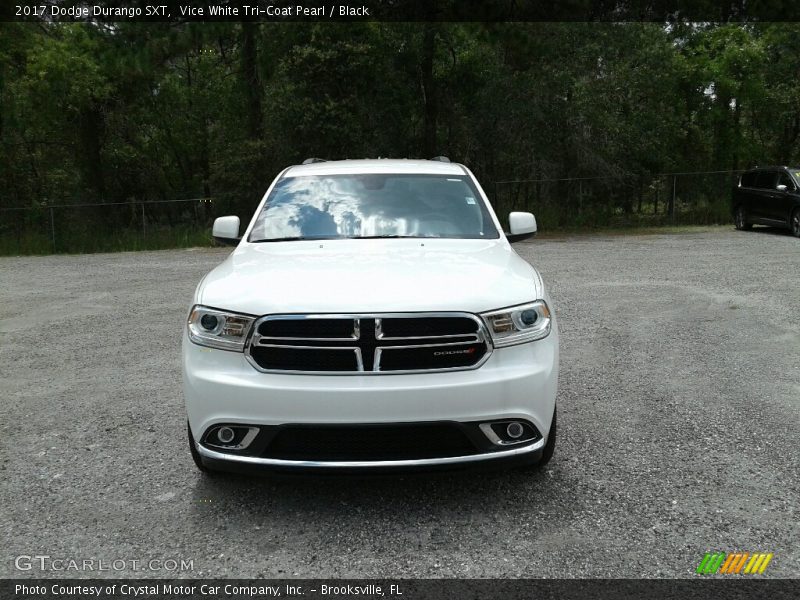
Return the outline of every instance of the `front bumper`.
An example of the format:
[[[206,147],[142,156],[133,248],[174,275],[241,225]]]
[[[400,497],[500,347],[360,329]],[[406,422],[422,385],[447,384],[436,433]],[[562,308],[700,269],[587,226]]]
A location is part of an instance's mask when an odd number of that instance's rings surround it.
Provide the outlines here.
[[[545,445],[545,439],[543,438],[536,442],[506,450],[455,457],[447,457],[423,459],[359,461],[303,460],[292,460],[234,455],[228,453],[215,451],[196,443],[196,447],[205,464],[225,470],[248,472],[264,469],[269,470],[277,469],[306,470],[353,470],[420,469],[451,468],[476,464],[526,462],[535,461]]]
[[[315,375],[264,373],[257,371],[248,363],[243,354],[201,347],[183,337],[183,379],[187,415],[198,453],[204,462],[223,468],[236,467],[251,468],[352,469],[452,467],[475,463],[493,464],[500,461],[535,461],[546,442],[555,405],[558,370],[558,335],[556,326],[548,337],[534,342],[494,350],[488,360],[478,369],[450,372],[384,375]],[[532,424],[542,435],[534,442],[462,455],[391,460],[307,460],[254,456],[212,448],[201,442],[210,428],[220,424],[279,426],[288,424],[339,425],[456,422],[473,423],[498,420],[519,420]]]

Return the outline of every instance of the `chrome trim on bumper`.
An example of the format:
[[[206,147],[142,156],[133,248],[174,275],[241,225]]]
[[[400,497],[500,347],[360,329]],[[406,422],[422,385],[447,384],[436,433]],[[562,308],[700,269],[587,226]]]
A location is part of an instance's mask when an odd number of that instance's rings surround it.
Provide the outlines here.
[[[535,452],[543,448],[546,442],[543,438],[535,443],[522,447],[488,453],[464,456],[405,460],[371,461],[306,461],[264,458],[240,455],[235,455],[213,451],[196,443],[198,453],[203,457],[211,459],[238,463],[246,465],[270,467],[319,468],[341,468],[345,469],[356,468],[392,468],[438,466],[453,465],[482,462],[498,459],[515,457]]]

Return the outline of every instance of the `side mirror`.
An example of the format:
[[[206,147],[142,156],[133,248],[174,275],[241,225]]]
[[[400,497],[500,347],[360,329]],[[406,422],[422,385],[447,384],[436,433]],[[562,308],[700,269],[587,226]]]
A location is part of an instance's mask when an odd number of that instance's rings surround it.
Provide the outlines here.
[[[215,240],[221,244],[235,246],[242,240],[239,236],[240,220],[238,216],[225,216],[215,219],[212,230],[212,235]]]
[[[526,239],[535,235],[537,231],[537,225],[535,217],[532,213],[524,212],[511,212],[509,215],[509,233],[505,234],[508,241],[512,243]]]
[[[785,184],[780,184],[776,186],[776,190],[780,192],[786,192],[788,188],[787,187]]]

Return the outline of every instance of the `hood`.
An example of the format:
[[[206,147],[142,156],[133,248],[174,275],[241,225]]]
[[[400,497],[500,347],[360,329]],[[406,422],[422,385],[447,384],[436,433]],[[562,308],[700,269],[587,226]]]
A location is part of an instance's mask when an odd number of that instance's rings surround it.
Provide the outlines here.
[[[402,239],[375,240],[329,240],[242,244],[221,264],[207,275],[198,289],[196,302],[211,307],[256,315],[301,312],[350,313],[428,311],[457,311],[480,312],[526,302],[542,297],[543,287],[535,269],[515,253],[506,240]]]

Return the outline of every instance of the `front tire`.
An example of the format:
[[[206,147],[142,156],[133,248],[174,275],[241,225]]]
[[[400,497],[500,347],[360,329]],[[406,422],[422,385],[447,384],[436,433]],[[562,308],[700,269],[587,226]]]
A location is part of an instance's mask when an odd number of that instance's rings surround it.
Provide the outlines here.
[[[197,468],[203,473],[208,475],[214,472],[202,463],[202,459],[200,455],[197,450],[190,426],[187,424],[188,439],[190,451],[193,460]]]
[[[790,219],[790,225],[792,234],[796,237],[800,238],[800,207],[794,210]]]
[[[734,217],[734,225],[737,230],[748,230],[752,229],[752,224],[747,222],[747,214],[746,210],[744,206],[740,205],[736,209]]]
[[[537,462],[519,467],[520,470],[528,472],[531,471],[539,471],[549,463],[553,456],[556,444],[557,432],[557,408],[554,408],[553,416],[550,429],[546,443],[542,451],[542,454]]]

